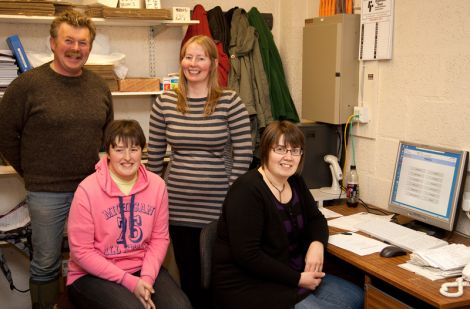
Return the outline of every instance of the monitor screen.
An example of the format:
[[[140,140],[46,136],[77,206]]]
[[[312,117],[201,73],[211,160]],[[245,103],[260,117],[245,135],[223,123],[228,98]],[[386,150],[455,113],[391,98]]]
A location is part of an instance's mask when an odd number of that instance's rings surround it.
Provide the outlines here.
[[[462,182],[466,165],[467,152],[401,141],[399,144],[389,202],[389,210],[396,213],[401,214],[426,224],[449,231],[453,229],[462,187]]]

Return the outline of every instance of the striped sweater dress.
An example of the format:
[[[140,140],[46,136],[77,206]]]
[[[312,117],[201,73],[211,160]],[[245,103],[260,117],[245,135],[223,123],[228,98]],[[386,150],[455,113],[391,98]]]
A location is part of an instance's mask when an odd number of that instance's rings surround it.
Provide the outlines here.
[[[194,99],[188,98],[188,109],[185,115],[176,110],[177,94],[173,91],[168,91],[158,96],[152,107],[150,118],[150,126],[148,150],[148,169],[158,174],[162,172],[164,155],[168,144],[171,148],[170,160],[164,177],[166,181],[169,195],[170,224],[200,228],[219,217],[224,199],[228,189],[235,179],[246,172],[252,159],[252,147],[249,117],[245,106],[236,92],[225,89],[217,104],[214,112],[208,116],[204,116],[204,107],[207,99]],[[231,152],[227,152],[227,145],[231,145]]]

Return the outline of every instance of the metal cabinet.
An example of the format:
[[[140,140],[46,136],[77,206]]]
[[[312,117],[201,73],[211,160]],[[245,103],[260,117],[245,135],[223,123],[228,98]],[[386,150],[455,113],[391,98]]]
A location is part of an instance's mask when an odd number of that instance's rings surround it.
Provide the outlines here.
[[[310,120],[334,124],[345,124],[357,103],[359,71],[358,51],[359,45],[359,27],[360,19],[358,14],[339,14],[333,16],[313,18],[305,24],[303,31],[303,61],[302,84],[302,118]]]

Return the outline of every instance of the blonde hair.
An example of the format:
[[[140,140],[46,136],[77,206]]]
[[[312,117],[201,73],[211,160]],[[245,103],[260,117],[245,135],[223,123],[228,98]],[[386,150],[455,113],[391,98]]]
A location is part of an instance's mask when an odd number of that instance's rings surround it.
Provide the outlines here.
[[[218,100],[222,93],[222,89],[219,85],[218,78],[218,53],[217,48],[214,42],[210,37],[203,35],[198,35],[190,38],[182,47],[180,53],[180,63],[186,55],[186,51],[189,45],[195,43],[202,47],[205,53],[210,59],[211,64],[208,82],[208,94],[207,101],[205,105],[204,114],[206,116],[211,115],[214,111]],[[178,111],[184,114],[187,110],[187,80],[180,64],[179,77],[180,75],[178,86],[175,90],[178,96],[177,107]]]

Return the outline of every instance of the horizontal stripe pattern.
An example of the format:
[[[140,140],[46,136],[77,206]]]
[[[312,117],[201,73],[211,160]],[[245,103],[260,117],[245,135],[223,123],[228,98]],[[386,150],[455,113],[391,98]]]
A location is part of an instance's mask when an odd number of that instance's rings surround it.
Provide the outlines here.
[[[247,171],[252,159],[252,150],[251,131],[248,113],[239,96],[233,91],[225,90],[219,99],[214,112],[209,116],[204,116],[204,107],[207,99],[188,99],[188,110],[184,115],[176,110],[177,94],[173,91],[165,92],[157,97],[151,111],[148,152],[148,169],[161,175],[163,167],[163,159],[168,145],[171,146],[170,162],[165,175],[169,196],[170,220],[171,224],[197,227],[201,227],[219,217],[223,201],[229,186],[234,180]]]

